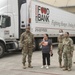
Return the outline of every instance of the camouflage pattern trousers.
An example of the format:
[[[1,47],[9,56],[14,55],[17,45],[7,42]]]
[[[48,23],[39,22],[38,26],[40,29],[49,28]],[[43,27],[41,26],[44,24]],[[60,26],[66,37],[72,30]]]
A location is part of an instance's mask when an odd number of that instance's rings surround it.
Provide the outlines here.
[[[25,64],[27,55],[28,55],[28,63],[31,63],[32,57],[32,52],[33,54],[32,48],[25,48],[27,47],[23,48],[22,53],[23,57],[22,58],[22,63]]]
[[[62,52],[61,55],[58,51],[59,58],[57,59],[59,59],[59,63],[63,62],[62,61]]]
[[[59,63],[63,62],[62,61],[62,57],[63,47],[62,43],[59,43],[58,46],[58,53],[59,57],[58,60],[59,58]],[[61,52],[61,53],[60,54],[60,52]]]
[[[72,55],[70,53],[64,52],[63,55],[64,63],[64,67],[68,69],[69,67],[71,70],[72,64]]]

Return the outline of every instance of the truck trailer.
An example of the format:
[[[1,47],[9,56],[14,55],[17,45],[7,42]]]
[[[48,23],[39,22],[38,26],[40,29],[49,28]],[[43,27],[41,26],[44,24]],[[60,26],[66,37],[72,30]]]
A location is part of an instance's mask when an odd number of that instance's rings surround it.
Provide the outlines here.
[[[19,50],[20,48],[20,44],[19,39],[20,41],[20,35],[24,32],[27,25],[28,24],[30,24],[30,29],[33,34],[34,34],[35,42],[35,50],[38,49],[36,50],[40,49],[39,44],[39,43],[42,39],[43,38],[43,34],[48,34],[49,36],[49,38],[51,38],[53,43],[57,43],[57,39],[59,31],[59,29],[63,29],[64,32],[68,31],[70,33],[70,37],[74,38],[75,36],[75,14],[71,13],[68,12],[52,6],[41,2],[40,1],[32,0],[0,0],[0,57],[2,57],[3,56],[5,52],[15,50]]]

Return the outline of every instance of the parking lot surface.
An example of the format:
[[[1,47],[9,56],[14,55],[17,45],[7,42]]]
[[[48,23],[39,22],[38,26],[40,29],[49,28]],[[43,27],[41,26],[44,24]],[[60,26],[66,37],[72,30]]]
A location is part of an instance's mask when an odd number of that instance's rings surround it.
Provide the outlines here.
[[[42,66],[42,55],[41,51],[37,51],[33,52],[32,62],[33,68],[32,69],[28,68],[24,69],[22,67],[22,56],[21,52],[15,52],[7,54],[6,53],[4,57],[0,59],[0,75],[75,75],[75,64],[73,63],[72,71],[68,72],[70,71],[63,71],[60,67],[59,69],[58,56],[57,51],[57,47],[53,49],[53,57],[51,57],[51,64],[49,69],[43,68],[44,69],[39,68]],[[73,57],[73,62],[75,62],[75,51]],[[28,66],[28,63],[26,63],[26,66]]]

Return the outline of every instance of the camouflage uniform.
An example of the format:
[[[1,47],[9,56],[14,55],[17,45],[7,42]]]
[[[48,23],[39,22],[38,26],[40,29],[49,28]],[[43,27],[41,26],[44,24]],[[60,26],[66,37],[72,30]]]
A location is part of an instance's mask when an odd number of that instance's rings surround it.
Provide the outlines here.
[[[63,42],[62,44],[63,39],[63,35],[60,35],[58,38],[58,50],[59,60],[60,68],[62,64],[61,65],[62,60],[62,56],[63,48]],[[60,52],[61,52],[61,53],[60,54]]]
[[[72,59],[74,47],[73,46],[73,40],[70,38],[64,38],[63,43],[63,52],[64,64],[64,68],[67,69],[71,69],[72,65]]]
[[[30,31],[29,33],[25,32],[23,33],[22,34],[20,40],[20,41],[22,45],[22,53],[23,55],[22,62],[24,66],[26,61],[26,57],[28,54],[28,63],[30,64],[31,63],[32,53],[33,52],[32,49],[33,51],[34,39],[33,35]]]

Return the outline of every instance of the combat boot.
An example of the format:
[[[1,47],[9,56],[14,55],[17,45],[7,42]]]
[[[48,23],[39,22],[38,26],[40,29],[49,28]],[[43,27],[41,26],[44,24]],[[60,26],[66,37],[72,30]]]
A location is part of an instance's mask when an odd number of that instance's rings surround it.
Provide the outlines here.
[[[62,68],[62,63],[60,61],[59,65],[60,63],[60,68]]]
[[[33,68],[33,65],[32,67],[30,62],[28,65],[29,68]]]
[[[68,71],[71,71],[71,68],[68,68]]]
[[[64,66],[63,64],[62,68],[66,67]]]
[[[26,69],[26,66],[23,62],[23,69]]]
[[[62,68],[62,65],[60,63],[60,68]]]
[[[63,71],[69,70],[67,68],[63,68]]]

